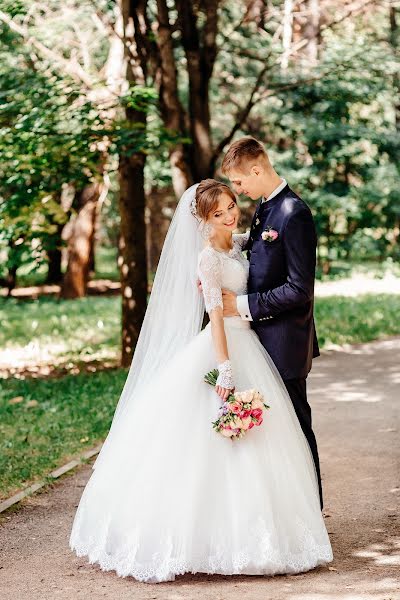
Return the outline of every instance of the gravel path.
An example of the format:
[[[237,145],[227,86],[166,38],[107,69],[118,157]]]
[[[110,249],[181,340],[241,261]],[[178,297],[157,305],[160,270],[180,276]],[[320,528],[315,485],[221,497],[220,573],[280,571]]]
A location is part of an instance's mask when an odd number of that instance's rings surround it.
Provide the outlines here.
[[[400,600],[400,522],[399,517],[400,475],[399,468],[400,446],[400,366],[400,337],[324,354],[316,360],[309,381],[309,393],[319,445],[324,487],[326,523],[331,536],[335,559],[332,564],[301,575],[276,577],[183,575],[174,582],[150,585],[137,582],[132,578],[120,578],[113,572],[105,572],[69,551],[68,539],[77,504],[91,470],[88,465],[60,480],[52,489],[25,500],[20,508],[0,515],[0,600],[70,600],[107,598],[111,600],[326,600]]]

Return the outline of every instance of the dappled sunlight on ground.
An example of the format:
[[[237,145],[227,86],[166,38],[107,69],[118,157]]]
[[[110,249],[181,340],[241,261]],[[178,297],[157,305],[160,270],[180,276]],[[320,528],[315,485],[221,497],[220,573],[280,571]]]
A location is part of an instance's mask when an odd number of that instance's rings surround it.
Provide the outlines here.
[[[67,373],[76,374],[83,370],[93,372],[97,370],[117,367],[120,363],[120,352],[108,347],[98,349],[87,355],[85,347],[81,353],[73,352],[72,361],[69,357],[71,350],[70,345],[62,342],[40,343],[37,339],[24,346],[15,346],[0,350],[0,378],[17,377],[37,377],[60,376]]]
[[[17,298],[37,298],[44,295],[59,295],[61,292],[61,286],[57,284],[44,284],[42,285],[37,285],[21,287],[17,287],[12,290],[10,296]],[[97,279],[88,282],[88,295],[107,294],[119,294],[121,286],[119,282],[107,279]],[[7,288],[0,288],[0,296],[6,297],[8,294]]]
[[[389,391],[397,389],[400,381],[400,366],[393,363],[393,355],[398,355],[398,338],[394,338],[361,345],[346,345],[334,351],[328,350],[322,352],[329,357],[329,361],[323,362],[318,358],[314,360],[312,373],[313,385],[311,394],[315,395],[320,394],[323,402],[328,405],[332,402],[346,402],[353,403],[357,402],[370,403],[382,402]],[[346,377],[334,378],[329,377],[335,371],[342,373],[346,373]],[[351,364],[351,372],[348,371]]]
[[[378,566],[383,565],[400,565],[400,538],[392,538],[390,537],[385,539],[383,543],[378,543],[372,544],[365,549],[353,552],[353,556],[360,558],[368,558]]]
[[[333,586],[325,592],[297,593],[290,594],[286,596],[287,600],[394,600],[399,597],[391,594],[396,588],[395,580],[386,578],[381,581],[373,583],[369,592],[360,594],[357,590],[355,586],[347,585],[348,591],[341,591],[332,589]]]

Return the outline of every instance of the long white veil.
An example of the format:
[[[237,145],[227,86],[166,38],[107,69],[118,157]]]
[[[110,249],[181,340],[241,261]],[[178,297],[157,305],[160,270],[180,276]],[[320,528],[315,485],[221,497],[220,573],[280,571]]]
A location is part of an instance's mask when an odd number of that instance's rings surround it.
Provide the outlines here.
[[[204,242],[198,221],[190,211],[198,184],[194,184],[184,192],[179,202],[170,225],[162,250],[145,316],[126,381],[116,408],[109,433],[92,468],[97,466],[118,429],[118,424],[122,423],[128,405],[137,399],[141,390],[164,365],[196,335],[200,332],[204,314],[204,300],[197,287],[197,267],[198,255],[204,246]]]

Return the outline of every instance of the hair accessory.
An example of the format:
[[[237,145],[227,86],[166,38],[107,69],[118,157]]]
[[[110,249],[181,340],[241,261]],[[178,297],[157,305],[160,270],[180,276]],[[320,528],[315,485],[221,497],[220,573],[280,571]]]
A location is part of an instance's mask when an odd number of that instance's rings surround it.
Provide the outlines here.
[[[196,196],[194,196],[192,201],[190,205],[190,211],[193,216],[197,219],[197,207]]]

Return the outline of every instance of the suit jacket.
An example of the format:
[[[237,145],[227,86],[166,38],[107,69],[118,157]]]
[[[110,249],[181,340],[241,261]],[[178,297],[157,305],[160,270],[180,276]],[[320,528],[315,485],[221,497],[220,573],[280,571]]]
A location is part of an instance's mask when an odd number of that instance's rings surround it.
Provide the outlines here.
[[[311,211],[307,205],[287,184],[278,194],[266,202],[258,204],[252,223],[249,239],[245,247],[250,264],[248,284],[248,300],[252,318],[251,325],[274,362],[283,379],[305,378],[311,369],[313,357],[320,356],[313,315],[317,236]],[[269,228],[275,230],[279,236],[273,241],[262,240],[262,232]]]

